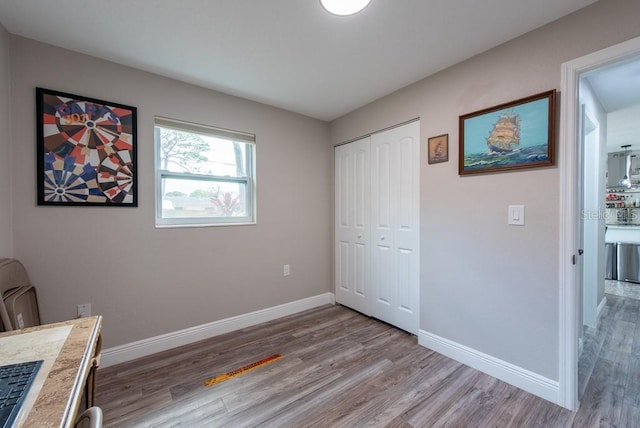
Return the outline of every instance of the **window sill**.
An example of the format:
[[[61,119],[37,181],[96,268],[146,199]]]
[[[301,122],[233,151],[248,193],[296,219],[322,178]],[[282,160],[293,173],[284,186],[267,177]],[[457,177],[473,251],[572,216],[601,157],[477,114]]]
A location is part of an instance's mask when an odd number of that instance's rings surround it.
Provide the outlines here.
[[[182,228],[193,228],[214,227],[237,226],[254,226],[258,222],[254,221],[252,222],[214,223],[190,224],[156,224],[154,228],[159,229]]]

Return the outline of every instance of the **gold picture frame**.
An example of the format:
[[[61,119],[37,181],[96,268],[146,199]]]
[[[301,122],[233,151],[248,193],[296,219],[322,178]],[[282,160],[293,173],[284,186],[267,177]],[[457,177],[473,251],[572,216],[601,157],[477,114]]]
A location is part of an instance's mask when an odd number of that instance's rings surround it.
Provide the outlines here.
[[[440,135],[428,138],[428,164],[433,164],[445,162],[449,161],[449,153],[448,134]]]

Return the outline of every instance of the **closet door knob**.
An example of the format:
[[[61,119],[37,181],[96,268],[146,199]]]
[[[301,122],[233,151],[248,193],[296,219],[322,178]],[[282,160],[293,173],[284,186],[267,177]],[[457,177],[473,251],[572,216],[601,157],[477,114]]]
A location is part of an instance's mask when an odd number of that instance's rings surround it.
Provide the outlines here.
[[[362,237],[361,233],[360,235],[359,233],[357,236],[358,239],[361,239]]]
[[[385,236],[381,236],[380,240],[381,239],[383,242],[385,240]]]

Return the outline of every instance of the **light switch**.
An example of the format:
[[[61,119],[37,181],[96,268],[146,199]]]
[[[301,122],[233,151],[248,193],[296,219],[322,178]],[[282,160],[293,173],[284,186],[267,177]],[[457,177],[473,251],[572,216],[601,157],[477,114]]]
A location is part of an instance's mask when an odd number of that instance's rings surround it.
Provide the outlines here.
[[[508,208],[508,225],[525,225],[525,209],[524,205],[510,205]]]

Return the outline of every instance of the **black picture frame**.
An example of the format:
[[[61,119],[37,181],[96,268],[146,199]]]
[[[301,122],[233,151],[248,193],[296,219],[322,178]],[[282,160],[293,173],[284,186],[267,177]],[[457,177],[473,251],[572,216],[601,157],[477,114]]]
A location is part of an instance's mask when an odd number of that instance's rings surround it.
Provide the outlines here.
[[[137,111],[136,107],[38,87],[36,93],[37,153],[37,204],[53,206],[120,206],[137,207]]]

